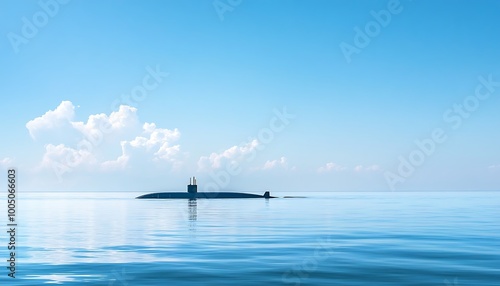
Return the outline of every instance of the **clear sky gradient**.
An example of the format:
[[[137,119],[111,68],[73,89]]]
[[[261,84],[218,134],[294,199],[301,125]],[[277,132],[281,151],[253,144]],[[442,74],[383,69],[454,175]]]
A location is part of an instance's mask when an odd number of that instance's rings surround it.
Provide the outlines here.
[[[443,190],[500,190],[500,1],[266,1],[262,0],[154,1],[5,1],[0,1],[0,60],[1,64],[0,169],[18,168],[20,187],[29,190],[132,190],[137,191],[184,190],[189,176],[196,175],[201,189],[264,191]]]

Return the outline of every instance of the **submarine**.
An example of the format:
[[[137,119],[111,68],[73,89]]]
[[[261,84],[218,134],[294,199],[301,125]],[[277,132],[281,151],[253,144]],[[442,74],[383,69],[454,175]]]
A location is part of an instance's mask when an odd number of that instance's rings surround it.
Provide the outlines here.
[[[276,197],[270,196],[270,192],[266,191],[263,195],[259,195],[246,193],[232,192],[198,192],[196,178],[192,177],[190,180],[189,185],[187,185],[187,192],[166,192],[152,193],[139,196],[135,199],[223,199],[246,198],[263,198],[267,199]]]

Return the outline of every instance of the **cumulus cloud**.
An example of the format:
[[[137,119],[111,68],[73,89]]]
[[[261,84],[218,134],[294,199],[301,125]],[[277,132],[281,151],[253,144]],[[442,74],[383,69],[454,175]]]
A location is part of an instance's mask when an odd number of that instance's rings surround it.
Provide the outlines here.
[[[104,170],[109,171],[113,171],[121,169],[125,169],[126,166],[129,161],[130,157],[126,150],[127,141],[123,141],[120,143],[122,150],[122,154],[115,160],[111,160],[105,161],[101,163],[101,168]]]
[[[287,157],[281,157],[280,159],[272,160],[272,161],[270,160],[266,161],[263,167],[261,168],[264,170],[275,169],[273,168],[281,167],[285,169],[289,168],[288,167]]]
[[[55,163],[59,163],[64,162],[64,166],[65,165],[70,168],[75,168],[84,165],[90,166],[96,164],[97,160],[89,150],[81,149],[76,149],[66,146],[63,144],[54,145],[52,144],[47,144],[45,147],[45,152],[42,159],[41,165],[42,167],[53,168]]]
[[[144,123],[142,136],[136,136],[133,140],[120,142],[122,153],[116,160],[105,161],[101,165],[103,169],[108,170],[122,169],[126,167],[129,160],[137,150],[148,152],[153,152],[153,160],[158,161],[164,160],[178,165],[177,156],[180,151],[180,145],[171,146],[171,142],[178,140],[181,135],[178,129],[171,130],[156,127],[156,124],[152,123]]]
[[[60,127],[72,120],[75,114],[74,110],[75,108],[70,101],[62,101],[60,105],[56,109],[47,111],[44,115],[41,116],[29,121],[26,125],[26,127],[29,131],[31,137],[35,139],[38,133],[48,129],[52,129]]]
[[[239,163],[246,159],[250,159],[253,153],[255,153],[259,145],[259,141],[256,139],[240,146],[233,146],[219,153],[213,153],[209,156],[202,156],[198,162],[198,166],[200,170],[204,170],[217,169],[225,166],[229,164]]]
[[[347,170],[347,168],[338,164],[331,162],[327,162],[325,166],[322,166],[318,168],[318,172],[321,173],[336,171],[342,171]]]
[[[180,138],[180,133],[178,129],[171,130],[157,127],[155,123],[147,123],[141,124],[137,115],[137,108],[121,105],[117,111],[113,111],[108,115],[103,113],[89,115],[87,122],[73,121],[75,114],[73,104],[69,101],[63,101],[56,109],[48,111],[43,115],[28,122],[26,126],[34,139],[39,135],[45,135],[50,141],[44,147],[45,151],[40,166],[50,168],[57,166],[63,171],[86,167],[90,170],[115,170],[124,169],[132,162],[143,163],[147,161],[152,161],[177,163],[176,156],[180,151],[180,145],[172,145],[172,143]],[[53,136],[57,133],[64,136]]]
[[[136,113],[137,109],[136,108],[124,105],[121,105],[118,111],[113,111],[109,116],[103,113],[100,114],[90,115],[86,123],[82,122],[71,122],[72,126],[86,137],[91,139],[96,140],[102,136],[103,134],[110,133],[115,131],[133,127],[138,124],[139,121]]]
[[[142,136],[138,136],[133,140],[130,143],[131,146],[137,148],[141,148],[139,147],[150,149],[155,147],[160,146],[158,152],[163,153],[161,150],[168,150],[168,143],[179,139],[180,133],[178,129],[171,130],[158,128],[157,129],[156,124],[152,123],[145,123],[143,126],[143,132],[146,137]]]

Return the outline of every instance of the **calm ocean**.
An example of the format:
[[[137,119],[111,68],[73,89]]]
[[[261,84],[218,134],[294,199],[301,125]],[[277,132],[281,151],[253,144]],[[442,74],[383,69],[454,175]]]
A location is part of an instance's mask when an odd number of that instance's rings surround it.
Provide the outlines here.
[[[392,192],[362,193],[272,193],[279,196],[288,195],[306,196],[306,198],[198,200],[137,200],[133,197],[143,193],[82,192],[20,193],[18,205],[17,262],[16,279],[7,278],[8,270],[3,267],[0,285],[42,285],[46,284],[77,285],[297,285],[500,285],[500,192],[424,192],[414,193]],[[0,255],[7,266],[7,239],[3,230]],[[2,210],[6,214],[6,205]]]

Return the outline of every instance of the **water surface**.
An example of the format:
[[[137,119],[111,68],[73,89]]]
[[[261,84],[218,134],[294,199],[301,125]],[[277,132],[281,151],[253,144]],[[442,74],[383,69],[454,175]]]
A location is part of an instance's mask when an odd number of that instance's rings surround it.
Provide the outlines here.
[[[1,285],[211,285],[500,285],[500,192],[425,192],[413,193],[391,192],[363,193],[274,193],[273,195],[301,195],[307,198],[272,199],[176,200],[135,200],[136,193],[88,192],[75,193],[51,192],[20,193],[18,212],[18,271],[16,280],[7,279],[7,269],[0,279]],[[0,254],[7,258],[7,251],[4,247]]]

